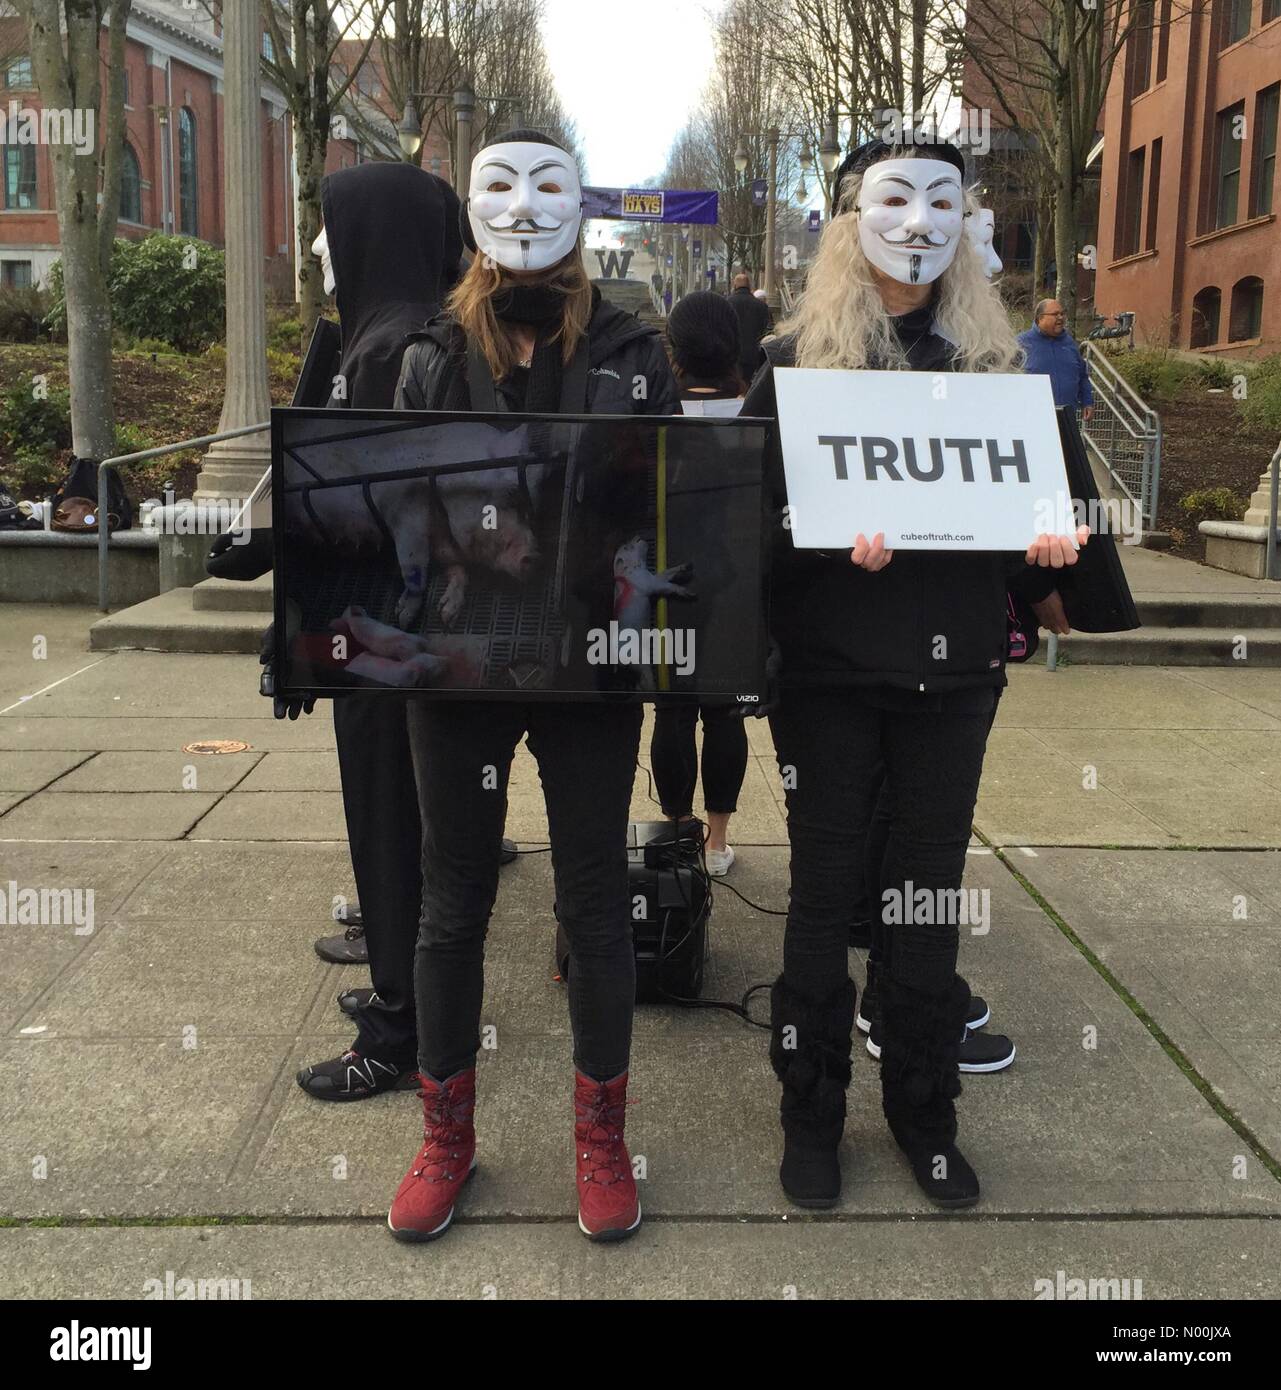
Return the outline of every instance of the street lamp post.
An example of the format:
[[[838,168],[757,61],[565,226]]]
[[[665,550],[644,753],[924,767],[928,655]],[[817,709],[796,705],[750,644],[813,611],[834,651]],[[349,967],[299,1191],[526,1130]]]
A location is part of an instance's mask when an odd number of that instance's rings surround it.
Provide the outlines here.
[[[770,308],[778,308],[775,261],[776,239],[778,165],[779,142],[784,138],[797,138],[801,140],[800,163],[803,175],[797,193],[808,195],[804,180],[805,175],[815,164],[807,132],[783,131],[773,125],[766,133],[768,156],[764,261],[764,288]],[[741,174],[746,172],[749,162],[749,156],[744,144],[740,143],[734,157],[735,168]]]
[[[465,192],[470,174],[474,118],[477,103],[510,104],[514,107],[513,120],[516,127],[523,124],[522,99],[517,97],[478,95],[468,81],[463,80],[452,93],[411,92],[408,96],[401,121],[397,127],[397,139],[406,161],[413,161],[422,144],[421,119],[417,102],[421,100],[450,100],[455,121],[453,187],[461,194]]]

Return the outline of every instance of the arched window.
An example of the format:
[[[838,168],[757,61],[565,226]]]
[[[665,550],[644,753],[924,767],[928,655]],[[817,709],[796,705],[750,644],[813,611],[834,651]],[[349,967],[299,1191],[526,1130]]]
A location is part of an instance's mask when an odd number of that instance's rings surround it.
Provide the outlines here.
[[[1249,276],[1241,279],[1234,285],[1231,296],[1228,341],[1238,341],[1254,339],[1261,337],[1263,297],[1263,280],[1256,276]]]
[[[124,221],[142,223],[141,175],[139,161],[131,145],[126,141],[123,148],[123,160],[121,176],[119,218]]]
[[[198,236],[198,170],[196,134],[197,130],[196,119],[190,108],[182,107],[179,114],[179,232]]]
[[[1216,287],[1211,286],[1201,289],[1193,299],[1191,332],[1189,345],[1194,348],[1210,346],[1218,342],[1221,301],[1221,291]]]

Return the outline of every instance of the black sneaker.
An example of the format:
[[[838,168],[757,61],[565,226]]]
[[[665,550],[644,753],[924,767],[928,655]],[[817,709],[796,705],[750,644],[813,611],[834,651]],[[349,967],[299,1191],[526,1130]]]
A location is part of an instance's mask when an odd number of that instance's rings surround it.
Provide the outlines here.
[[[972,1032],[967,1029],[966,1036],[959,1049],[958,1070],[963,1073],[988,1073],[1002,1070],[1011,1065],[1016,1055],[1016,1046],[1007,1036]],[[879,1019],[874,1019],[869,1030],[866,1049],[873,1058],[879,1060],[881,1055],[881,1025]]]
[[[416,1069],[412,1066],[400,1066],[375,1058],[362,1056],[354,1051],[346,1051],[341,1057],[302,1069],[295,1078],[302,1089],[315,1099],[334,1102],[358,1101],[391,1091],[415,1089],[418,1083]]]
[[[340,991],[337,996],[337,1003],[341,1010],[349,1016],[356,1017],[360,1009],[367,1006],[376,995],[376,991],[371,988],[358,988]]]
[[[500,860],[500,865],[507,865],[514,861],[518,855],[518,848],[515,842],[503,836]]]
[[[870,973],[863,995],[860,998],[856,1019],[856,1025],[859,1031],[869,1035],[874,1022],[878,1019],[879,996],[874,973]],[[972,996],[966,1023],[967,1030],[971,1031],[982,1028],[990,1021],[991,1013],[987,1003],[981,996]]]
[[[355,924],[348,926],[341,936],[321,938],[314,943],[316,954],[324,961],[340,964],[368,964],[368,955],[363,922],[358,920]]]

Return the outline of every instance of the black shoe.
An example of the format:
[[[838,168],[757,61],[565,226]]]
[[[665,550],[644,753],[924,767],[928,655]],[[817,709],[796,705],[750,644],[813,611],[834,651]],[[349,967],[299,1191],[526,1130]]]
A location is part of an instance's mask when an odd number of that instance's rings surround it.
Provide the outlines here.
[[[780,975],[771,990],[771,1063],[782,1085],[780,1115],[784,1136],[784,1150],[779,1179],[789,1200],[804,1208],[831,1208],[840,1199],[841,1173],[838,1153],[846,1111],[846,1089],[850,1080],[855,987],[848,979],[825,999],[811,999],[793,990]]]
[[[514,862],[518,855],[519,851],[515,842],[503,836],[502,843],[502,848],[500,858],[500,865],[506,865]]]
[[[1011,1065],[1016,1055],[1016,1048],[1011,1039],[1004,1035],[973,1033],[968,1031],[958,1050],[958,1070],[963,1073],[988,1073],[1003,1070]],[[866,1050],[874,1059],[881,1060],[881,1025],[879,1020],[874,1020],[868,1033]]]
[[[304,1069],[297,1073],[296,1079],[301,1088],[314,1098],[334,1102],[358,1101],[391,1091],[416,1089],[418,1082],[414,1065],[401,1066],[372,1057],[364,1057],[351,1050],[339,1057]]]
[[[1016,1047],[1012,1040],[1004,1035],[968,1031],[958,1050],[958,1071],[969,1074],[998,1072],[1010,1066],[1016,1057]]]
[[[368,956],[363,921],[347,927],[341,936],[321,938],[314,943],[316,954],[324,961],[340,964],[368,964]]]
[[[888,977],[883,981],[881,1055],[882,1106],[893,1137],[910,1162],[917,1184],[930,1200],[942,1208],[964,1208],[979,1201],[980,1187],[976,1173],[956,1145],[958,1124],[954,1101],[962,1092],[957,1068],[960,1040],[968,1036],[964,1023],[969,1013],[970,992],[964,980],[957,976],[943,995],[925,994]]]
[[[352,1017],[356,1017],[360,1009],[367,1006],[376,995],[376,991],[371,988],[357,988],[340,991],[337,996],[337,1002],[340,1009],[346,1014]]]
[[[875,970],[869,968],[866,986],[858,1007],[855,1026],[865,1035],[870,1034],[879,1014],[879,998]],[[981,996],[972,996],[966,1021],[967,1030],[976,1030],[982,1028],[990,1021],[991,1011],[986,1001]],[[871,1054],[879,1056],[879,1049]],[[1011,1061],[1014,1054],[1011,1049]]]

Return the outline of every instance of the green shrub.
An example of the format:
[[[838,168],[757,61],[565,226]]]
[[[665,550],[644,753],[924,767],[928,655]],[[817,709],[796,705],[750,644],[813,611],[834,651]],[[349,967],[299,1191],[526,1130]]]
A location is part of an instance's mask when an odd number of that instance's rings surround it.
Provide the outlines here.
[[[224,344],[216,343],[208,347],[204,352],[203,357],[221,370],[225,370],[226,360],[226,350]]]
[[[20,289],[9,287],[0,287],[0,340],[9,342],[26,343],[34,342],[45,330],[45,320],[49,310],[49,297],[45,291],[34,287]]]
[[[136,353],[163,356],[171,356],[180,355],[171,343],[161,339],[153,338],[140,338],[130,342],[128,350]]]
[[[0,398],[0,441],[8,452],[29,451],[47,456],[71,446],[70,391],[66,388],[57,388],[37,396],[34,379],[16,384]]]
[[[1193,524],[1205,519],[1232,520],[1241,520],[1249,503],[1225,485],[1191,490],[1179,498],[1178,505]]]
[[[62,482],[66,470],[58,460],[56,454],[42,449],[20,448],[14,451],[5,467],[5,480],[12,490],[22,493],[52,494]]]
[[[115,239],[108,279],[114,326],[133,339],[158,340],[182,352],[199,352],[223,336],[225,315],[224,252],[189,237],[153,233],[140,240]],[[66,308],[60,260],[50,270],[51,307],[48,321],[51,327],[65,334]]]
[[[157,442],[136,425],[131,423],[115,425],[114,452],[117,456],[140,452],[155,447]]]
[[[269,350],[295,354],[299,353],[302,339],[302,322],[296,317],[286,317],[269,322],[267,345]]]
[[[1197,385],[1205,388],[1224,389],[1231,388],[1236,369],[1221,358],[1198,359],[1193,368],[1193,379]]]
[[[1156,348],[1137,348],[1131,351],[1108,354],[1110,362],[1140,396],[1148,401],[1174,398],[1197,374],[1197,365],[1187,360],[1174,356],[1168,350]]]
[[[1252,428],[1268,432],[1274,437],[1281,437],[1281,352],[1262,359],[1248,376],[1246,398],[1241,403],[1241,411],[1246,424]]]

